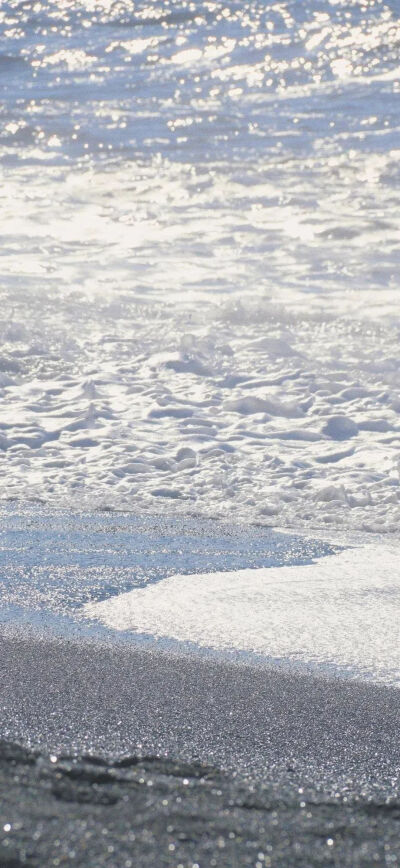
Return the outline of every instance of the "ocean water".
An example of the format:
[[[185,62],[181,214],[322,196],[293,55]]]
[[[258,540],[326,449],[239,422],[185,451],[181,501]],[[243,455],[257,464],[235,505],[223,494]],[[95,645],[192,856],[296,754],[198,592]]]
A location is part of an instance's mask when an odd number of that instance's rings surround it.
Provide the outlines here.
[[[42,641],[54,636],[96,641],[115,648],[115,643],[178,654],[216,656],[247,665],[265,665],[330,677],[349,678],[400,687],[399,570],[399,541],[366,534],[353,545],[342,547],[299,534],[187,517],[136,516],[129,513],[57,510],[52,507],[11,504],[0,509],[0,634],[27,633]]]
[[[0,621],[24,616],[29,623],[37,614],[45,622],[48,615],[59,617],[79,617],[86,603],[99,603],[116,595],[159,582],[178,573],[188,575],[188,582],[197,574],[212,572],[311,564],[336,552],[338,548],[324,542],[272,530],[223,524],[207,520],[145,516],[137,517],[129,513],[79,512],[32,506],[11,505],[0,509],[1,534],[0,539],[0,588],[1,602]]]
[[[1,170],[0,473],[2,498],[61,506],[199,515],[283,527],[398,534],[399,523],[400,366],[399,249],[400,8],[397,0],[285,0],[281,2],[77,0],[4,1],[0,8]]]

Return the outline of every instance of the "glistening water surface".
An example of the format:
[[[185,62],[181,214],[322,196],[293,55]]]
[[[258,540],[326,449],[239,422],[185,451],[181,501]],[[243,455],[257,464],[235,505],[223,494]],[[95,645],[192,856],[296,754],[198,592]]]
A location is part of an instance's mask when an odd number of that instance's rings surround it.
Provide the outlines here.
[[[397,0],[285,0],[281,2],[102,0],[40,0],[34,3],[6,0],[1,5],[0,81],[1,99],[0,155],[2,234],[0,269],[0,481],[4,498],[38,498],[53,505],[106,506],[145,512],[193,512],[295,527],[328,527],[397,533],[399,525],[399,303],[399,6]]]
[[[214,522],[195,519],[171,519],[160,517],[137,517],[127,514],[70,512],[36,507],[21,508],[13,506],[1,509],[0,562],[1,618],[8,620],[21,617],[25,611],[25,622],[39,614],[43,615],[43,624],[50,615],[81,617],[84,603],[101,601],[115,595],[152,584],[177,573],[187,574],[190,582],[192,574],[225,570],[310,563],[317,558],[333,553],[335,548],[323,542],[275,532],[271,530],[222,525]]]
[[[48,508],[11,506],[1,509],[0,585],[2,629],[30,626],[39,638],[54,635],[89,637],[108,642],[141,643],[186,654],[218,654],[254,665],[264,663],[320,674],[366,679],[394,686],[400,686],[399,599],[398,542],[371,542],[343,549],[312,538],[265,529],[230,525],[196,518],[138,517],[128,513],[86,513]]]

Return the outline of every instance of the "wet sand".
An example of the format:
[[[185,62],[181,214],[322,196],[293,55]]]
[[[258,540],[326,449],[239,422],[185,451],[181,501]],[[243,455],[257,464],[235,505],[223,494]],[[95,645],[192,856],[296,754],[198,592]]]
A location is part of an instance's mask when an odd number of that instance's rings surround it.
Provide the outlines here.
[[[267,843],[275,849],[271,865],[388,865],[387,854],[400,857],[400,845],[396,843],[400,819],[399,794],[400,751],[398,733],[400,694],[395,689],[341,680],[328,680],[242,665],[114,644],[27,635],[16,629],[3,628],[0,641],[0,731],[3,739],[55,756],[88,754],[102,758],[99,765],[77,762],[72,773],[45,759],[24,761],[22,778],[11,760],[2,760],[2,837],[10,838],[5,826],[23,822],[12,837],[12,846],[20,861],[0,864],[129,865],[129,831],[141,826],[132,864],[194,865],[201,854],[200,865],[257,864],[255,849],[268,857]],[[141,785],[110,771],[124,757],[161,756],[156,785],[150,785],[155,767],[150,761]],[[198,763],[213,767],[206,801],[196,768]],[[60,836],[76,854],[58,862],[54,843]],[[181,792],[188,793],[183,820],[169,822],[177,811],[175,802]],[[237,807],[240,792],[246,802],[250,793],[260,792],[258,807]],[[84,821],[91,832],[84,849],[78,827]],[[107,845],[100,845],[96,832],[101,828],[113,830],[104,835]],[[174,775],[170,762],[186,764]],[[39,822],[43,822],[38,840],[32,837]],[[246,828],[254,844],[246,850]],[[92,769],[105,769],[97,780]],[[184,836],[177,847],[176,829]],[[68,830],[60,835],[63,822]]]
[[[189,761],[197,760],[261,778],[267,773],[277,778],[290,773],[326,787],[352,781],[365,789],[390,786],[399,780],[400,760],[398,725],[400,718],[400,692],[395,689],[337,679],[328,680],[269,669],[186,655],[97,641],[37,636],[15,628],[3,628],[0,638],[1,645],[0,666],[1,688],[0,716],[1,736],[51,752],[90,752],[110,757],[136,753],[164,754]]]
[[[400,853],[398,835],[400,804],[397,799],[358,798],[351,794],[330,796],[314,790],[303,791],[287,783],[279,786],[268,780],[251,785],[215,769],[196,763],[187,764],[162,758],[128,758],[112,762],[92,758],[45,757],[3,741],[0,745],[0,791],[7,794],[0,802],[0,865],[9,867],[74,865],[83,868],[150,866],[219,866],[223,868],[250,866],[257,868],[300,866],[364,866],[397,864]]]

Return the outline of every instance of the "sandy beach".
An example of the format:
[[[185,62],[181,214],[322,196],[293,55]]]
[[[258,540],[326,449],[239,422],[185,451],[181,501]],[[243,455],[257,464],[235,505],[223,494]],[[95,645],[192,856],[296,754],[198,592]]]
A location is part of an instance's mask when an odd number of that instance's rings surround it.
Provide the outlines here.
[[[0,867],[159,868],[309,868],[319,865],[392,868],[400,863],[399,824],[400,555],[399,74],[400,16],[397,0],[254,0],[42,0],[0,3],[1,177],[0,386]]]
[[[308,537],[190,519],[177,520],[119,514],[79,513],[13,506],[2,511],[0,661],[0,865],[40,867],[62,865],[119,868],[160,865],[189,868],[219,866],[352,866],[392,865],[400,858],[398,838],[400,759],[398,732],[400,707],[395,643],[381,644],[395,633],[396,584],[390,578],[395,549],[381,546],[381,568],[375,577],[376,548],[372,544],[346,548]],[[116,630],[96,616],[110,606],[117,613]],[[259,635],[270,645],[270,656],[248,650]],[[275,659],[272,652],[278,641],[288,641],[287,659]],[[117,629],[126,611],[143,629]],[[219,641],[224,632],[237,642],[231,651],[220,649]],[[192,622],[193,642],[179,641],[180,630]],[[366,638],[361,628],[372,604],[375,615]],[[363,664],[366,646],[372,649],[372,676]],[[154,632],[144,619],[147,611],[154,619]],[[232,634],[234,615],[240,630]],[[359,584],[351,578],[354,563]],[[360,564],[367,565],[362,583]]]
[[[260,778],[267,774],[278,779],[290,776],[326,787],[357,786],[361,793],[396,786],[400,767],[400,748],[398,738],[400,695],[397,690],[373,685],[285,674],[276,671],[170,654],[87,641],[34,638],[34,634],[24,636],[18,631],[3,630],[1,641],[1,697],[0,728],[4,738],[53,753],[89,752],[110,757],[135,753],[164,754],[186,761],[196,760]]]
[[[398,834],[400,752],[398,734],[400,696],[397,690],[379,686],[285,674],[249,666],[204,660],[95,642],[36,637],[8,627],[1,634],[1,700],[0,727],[4,741],[0,752],[2,838],[1,864],[8,865],[169,865],[300,865],[352,865],[362,866],[394,864],[400,857]],[[10,747],[16,742],[28,749]]]

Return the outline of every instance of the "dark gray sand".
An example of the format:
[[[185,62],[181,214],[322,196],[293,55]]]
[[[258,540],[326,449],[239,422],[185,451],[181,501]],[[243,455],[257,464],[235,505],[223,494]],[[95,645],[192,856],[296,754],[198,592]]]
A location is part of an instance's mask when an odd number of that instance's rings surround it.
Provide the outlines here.
[[[246,666],[115,645],[57,639],[39,640],[3,629],[0,641],[0,731],[3,738],[58,757],[57,763],[4,745],[1,754],[1,865],[170,866],[311,865],[396,865],[400,860],[399,739],[400,693],[394,689],[338,680],[326,680]],[[102,757],[101,762],[60,760],[62,754],[89,754]],[[121,758],[158,754],[159,760],[120,762]],[[198,763],[214,767],[204,771]]]
[[[252,786],[207,766],[154,758],[137,759],[133,757],[111,763],[91,758],[46,758],[3,741],[0,745],[0,791],[7,794],[1,801],[0,865],[5,866],[100,866],[188,866],[227,866],[253,866],[257,868],[268,866],[354,866],[395,865],[400,857],[398,834],[400,822],[400,800],[361,799],[328,796],[310,791],[304,794],[291,785],[277,786],[269,782]]]

